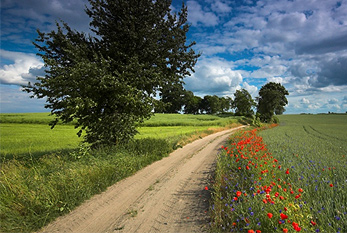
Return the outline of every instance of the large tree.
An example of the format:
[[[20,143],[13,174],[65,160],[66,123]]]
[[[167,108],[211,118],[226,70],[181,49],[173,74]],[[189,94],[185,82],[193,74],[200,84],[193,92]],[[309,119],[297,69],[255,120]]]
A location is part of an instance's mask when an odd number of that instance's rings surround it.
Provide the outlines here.
[[[57,23],[57,30],[47,33],[43,33],[38,30],[39,37],[34,44],[39,50],[46,68],[46,77],[37,77],[38,82],[26,86],[25,91],[32,93],[32,97],[47,98],[46,108],[50,108],[52,113],[57,119],[52,123],[52,127],[60,120],[67,122],[75,120],[76,127],[80,128],[79,136],[82,130],[86,131],[85,141],[94,145],[115,143],[129,140],[136,133],[135,122],[140,122],[151,116],[151,112],[156,102],[154,97],[159,89],[169,85],[180,83],[185,76],[190,75],[199,55],[191,48],[195,43],[186,43],[186,34],[190,28],[187,23],[187,8],[183,3],[181,10],[177,13],[172,13],[170,8],[172,0],[88,0],[91,7],[86,9],[86,13],[91,17],[91,29],[95,36],[90,36],[72,29],[65,23]]]
[[[264,122],[271,122],[273,118],[274,114],[280,115],[281,114],[285,111],[284,106],[288,104],[288,99],[287,101],[286,95],[289,95],[289,92],[279,83],[270,82],[260,88],[258,100],[257,111],[260,116],[260,120]]]
[[[254,112],[252,109],[252,107],[256,106],[256,104],[249,92],[245,89],[241,89],[243,90],[236,90],[236,92],[234,94],[235,97],[232,104],[232,107],[235,108],[235,114],[241,116],[251,116],[255,113]]]

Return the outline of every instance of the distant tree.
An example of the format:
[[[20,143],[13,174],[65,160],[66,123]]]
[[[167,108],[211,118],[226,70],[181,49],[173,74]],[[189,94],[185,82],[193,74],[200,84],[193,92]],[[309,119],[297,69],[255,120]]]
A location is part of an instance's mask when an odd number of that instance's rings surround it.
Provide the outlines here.
[[[170,85],[166,85],[161,88],[161,93],[159,94],[161,98],[161,102],[162,102],[164,107],[163,110],[164,113],[177,113],[181,111],[184,104],[185,91],[182,85],[182,83],[175,83]]]
[[[222,112],[222,110],[219,97],[217,95],[209,96],[211,95],[207,95],[203,97],[202,103],[204,111],[208,114],[216,114]]]
[[[227,112],[231,109],[232,99],[229,97],[220,97],[219,99],[221,111],[223,112]]]
[[[57,30],[46,33],[38,32],[39,36],[35,43],[47,69],[45,77],[37,77],[38,82],[33,84],[29,83],[24,90],[33,93],[32,97],[47,98],[46,108],[50,108],[52,113],[56,118],[52,124],[53,128],[59,120],[66,123],[75,120],[76,127],[81,129],[78,134],[85,130],[85,141],[94,145],[107,144],[113,144],[131,139],[136,132],[135,123],[150,117],[155,101],[153,97],[160,88],[180,83],[185,76],[190,75],[199,55],[195,53],[192,47],[195,43],[186,44],[186,34],[190,28],[187,22],[187,8],[183,3],[181,10],[176,14],[171,13],[171,0],[89,0],[90,6],[86,11],[91,19],[90,27],[96,36],[89,36],[71,29],[66,23],[57,24]]]
[[[194,96],[193,92],[189,91],[187,91],[185,92],[184,101],[184,113],[189,114],[199,114],[200,112],[200,108],[202,100],[202,98],[198,96]]]
[[[255,113],[254,112],[252,109],[252,107],[256,106],[256,103],[252,98],[250,94],[246,89],[241,89],[243,90],[236,90],[236,92],[234,94],[235,97],[232,104],[232,107],[235,108],[235,115],[244,116],[251,116]]]
[[[259,115],[261,121],[266,122],[271,122],[273,118],[274,114],[280,115],[281,114],[285,111],[284,106],[288,104],[287,100],[286,95],[289,95],[289,93],[285,88],[285,87],[278,83],[270,82],[263,86],[262,87],[259,92],[257,111]]]

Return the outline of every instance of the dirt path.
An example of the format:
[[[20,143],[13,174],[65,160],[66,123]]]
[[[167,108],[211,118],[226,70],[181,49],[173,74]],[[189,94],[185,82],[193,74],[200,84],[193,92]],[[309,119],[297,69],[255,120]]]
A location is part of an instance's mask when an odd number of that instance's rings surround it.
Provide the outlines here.
[[[208,211],[209,205],[209,191],[204,190],[205,186],[209,184],[216,156],[220,147],[230,134],[238,128],[224,131],[208,136],[187,145],[175,151],[168,156],[139,171],[134,175],[123,180],[110,187],[104,192],[95,196],[67,215],[59,218],[41,231],[43,232],[201,232],[205,230],[209,221],[209,215]]]

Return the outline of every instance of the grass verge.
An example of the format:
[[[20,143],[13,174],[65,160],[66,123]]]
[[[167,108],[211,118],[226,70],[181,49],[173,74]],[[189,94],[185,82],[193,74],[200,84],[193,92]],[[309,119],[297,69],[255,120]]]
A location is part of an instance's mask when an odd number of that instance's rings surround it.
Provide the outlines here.
[[[36,159],[30,159],[26,161],[19,161],[15,160],[7,161],[1,164],[0,189],[0,213],[1,225],[0,232],[25,232],[38,230],[58,216],[67,213],[93,195],[104,191],[107,187],[124,178],[131,175],[140,169],[155,161],[167,156],[172,150],[172,146],[165,139],[141,139],[117,148],[102,148],[91,152],[87,147],[69,153],[61,154],[53,154]]]

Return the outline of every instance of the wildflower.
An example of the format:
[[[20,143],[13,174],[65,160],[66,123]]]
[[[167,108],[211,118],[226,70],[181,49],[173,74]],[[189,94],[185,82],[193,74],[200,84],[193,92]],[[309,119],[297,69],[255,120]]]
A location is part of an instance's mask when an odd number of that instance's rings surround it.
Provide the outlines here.
[[[311,220],[310,223],[314,226],[317,224],[315,222]]]
[[[255,233],[254,230],[248,230],[248,233]]]
[[[207,190],[208,190],[208,187],[206,185],[204,189]]]
[[[261,233],[261,230],[256,230],[256,233]]]
[[[294,222],[293,221],[292,225],[295,231],[296,231],[300,232],[301,230],[301,228],[300,228],[298,223]]]
[[[298,189],[299,192],[303,192],[303,189],[301,188]]]
[[[328,185],[331,187],[333,187],[333,184]]]
[[[238,197],[241,196],[242,192],[241,194],[241,191],[237,191],[236,194]]]
[[[268,213],[267,215],[270,219],[274,216],[273,215],[272,213]]]
[[[288,216],[282,213],[281,212],[280,216],[282,220],[284,220],[288,218]]]
[[[284,233],[288,233],[288,229],[286,228],[284,228],[283,231]]]
[[[289,169],[287,169],[285,173],[288,174],[289,174]]]

